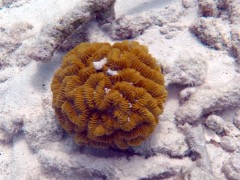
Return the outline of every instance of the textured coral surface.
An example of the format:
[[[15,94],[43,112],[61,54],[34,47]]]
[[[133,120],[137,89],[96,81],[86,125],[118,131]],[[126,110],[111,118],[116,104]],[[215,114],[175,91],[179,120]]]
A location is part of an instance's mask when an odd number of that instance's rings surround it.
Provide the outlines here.
[[[61,67],[55,72],[51,87],[53,94],[53,106],[61,126],[69,133],[74,134],[75,142],[81,145],[90,145],[98,147],[102,147],[117,146],[118,148],[125,149],[129,146],[138,146],[152,133],[158,123],[158,116],[163,112],[163,104],[168,96],[164,86],[164,81],[160,66],[156,64],[156,60],[149,54],[146,46],[141,45],[135,41],[124,41],[115,43],[111,46],[109,43],[82,43],[69,52],[63,59]]]

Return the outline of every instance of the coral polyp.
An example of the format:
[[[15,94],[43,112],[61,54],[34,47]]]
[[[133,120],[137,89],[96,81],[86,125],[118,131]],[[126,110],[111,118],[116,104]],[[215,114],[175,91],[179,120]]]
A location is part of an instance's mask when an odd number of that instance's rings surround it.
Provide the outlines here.
[[[146,46],[141,45],[135,41],[117,42],[112,45],[108,43],[82,43],[67,53],[63,60],[61,67],[55,73],[52,81],[51,88],[53,95],[53,101],[52,105],[60,124],[69,134],[73,134],[75,142],[80,145],[86,145],[105,148],[112,146],[122,149],[126,149],[130,146],[137,146],[147,139],[154,130],[159,120],[159,116],[163,111],[163,105],[167,96],[167,92],[164,86],[164,78],[159,65],[157,65],[156,60],[149,54]]]

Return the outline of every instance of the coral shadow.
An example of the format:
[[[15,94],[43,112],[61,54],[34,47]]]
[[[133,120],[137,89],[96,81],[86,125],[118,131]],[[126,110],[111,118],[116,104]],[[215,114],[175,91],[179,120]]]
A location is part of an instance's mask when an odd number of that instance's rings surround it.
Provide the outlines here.
[[[61,52],[57,52],[53,55],[52,60],[46,63],[38,62],[37,65],[37,71],[33,75],[32,82],[31,82],[36,91],[40,92],[44,92],[50,89],[51,82],[55,71],[60,67],[62,60],[63,56],[67,53]]]

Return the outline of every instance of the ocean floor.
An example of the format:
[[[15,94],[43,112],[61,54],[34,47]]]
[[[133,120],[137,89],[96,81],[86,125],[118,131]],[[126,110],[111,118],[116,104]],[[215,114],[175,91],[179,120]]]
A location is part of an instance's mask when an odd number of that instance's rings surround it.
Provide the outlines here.
[[[0,179],[7,180],[48,180],[72,180],[76,179],[87,180],[158,180],[162,179],[177,180],[239,180],[240,174],[240,24],[240,0],[232,0],[122,0],[74,0],[70,1],[62,0],[55,1],[35,0],[0,0],[0,154]],[[165,79],[165,85],[169,93],[164,108],[164,112],[159,118],[159,123],[153,134],[140,146],[121,151],[114,149],[100,149],[89,147],[80,147],[75,144],[72,138],[61,127],[56,119],[52,105],[52,94],[50,86],[54,72],[59,68],[63,56],[76,45],[82,42],[107,42],[112,43],[128,39],[137,41],[148,47],[149,51],[162,69]]]

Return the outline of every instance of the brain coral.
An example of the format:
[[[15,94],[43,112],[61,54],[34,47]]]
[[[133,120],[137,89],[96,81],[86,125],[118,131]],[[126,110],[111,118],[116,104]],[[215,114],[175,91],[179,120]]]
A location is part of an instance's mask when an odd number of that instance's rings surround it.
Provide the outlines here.
[[[148,48],[134,41],[123,41],[111,45],[108,43],[82,43],[67,53],[63,60],[61,67],[55,72],[51,86],[53,94],[53,107],[57,117],[61,125],[68,133],[73,134],[75,142],[80,145],[88,145],[105,148],[110,146],[125,149],[129,146],[138,146],[152,133],[158,122],[158,116],[163,112],[163,105],[167,96],[167,92],[164,86],[164,79],[160,67],[156,64],[156,60],[148,53]]]

